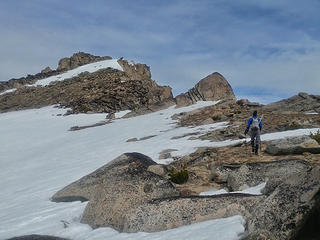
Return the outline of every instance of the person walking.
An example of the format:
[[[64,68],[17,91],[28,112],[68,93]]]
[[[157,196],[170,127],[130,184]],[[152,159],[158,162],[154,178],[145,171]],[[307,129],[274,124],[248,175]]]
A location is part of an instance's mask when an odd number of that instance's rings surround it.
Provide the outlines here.
[[[256,109],[253,113],[253,115],[248,121],[248,123],[244,134],[246,135],[249,131],[250,128],[251,132],[250,131],[251,140],[252,152],[253,152],[257,155],[258,155],[259,145],[261,140],[260,139],[260,133],[262,129],[262,123],[261,119],[257,117],[257,112]]]

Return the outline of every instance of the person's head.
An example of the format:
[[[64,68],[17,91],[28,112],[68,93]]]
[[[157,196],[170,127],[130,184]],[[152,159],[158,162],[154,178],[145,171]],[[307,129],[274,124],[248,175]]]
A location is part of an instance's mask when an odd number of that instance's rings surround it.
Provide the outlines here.
[[[257,112],[256,109],[253,113],[253,117],[257,117]]]

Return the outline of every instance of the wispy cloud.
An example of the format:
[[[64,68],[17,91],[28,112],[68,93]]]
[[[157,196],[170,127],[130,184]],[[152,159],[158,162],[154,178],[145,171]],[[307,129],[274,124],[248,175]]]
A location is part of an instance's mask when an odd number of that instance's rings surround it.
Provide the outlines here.
[[[142,0],[132,1],[128,0],[90,1],[75,0],[65,1],[32,0],[28,1],[6,0],[0,2],[0,29],[2,37],[0,45],[0,81],[36,72],[47,66],[56,67],[58,59],[79,51],[85,51],[99,55],[109,55],[115,57],[123,57],[151,65],[153,77],[159,83],[172,86],[175,94],[185,91],[202,78],[215,71],[222,72],[238,92],[239,96],[244,94],[252,96],[272,92],[276,95],[286,97],[301,91],[320,94],[320,72],[318,65],[320,58],[320,31],[318,27],[320,16],[317,11],[320,7],[319,1],[313,0],[302,1],[290,0],[269,1],[241,0],[237,1],[225,0],[174,0],[152,1]],[[263,88],[266,92],[258,91]]]

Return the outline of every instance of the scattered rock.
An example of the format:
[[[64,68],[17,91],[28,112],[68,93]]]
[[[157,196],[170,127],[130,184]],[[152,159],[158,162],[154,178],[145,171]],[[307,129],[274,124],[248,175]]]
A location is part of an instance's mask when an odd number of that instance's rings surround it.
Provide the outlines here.
[[[168,149],[164,150],[159,153],[159,159],[165,159],[172,158],[171,152],[176,151],[178,150],[176,149]]]
[[[101,126],[108,124],[109,124],[113,121],[110,120],[108,121],[102,121],[91,125],[79,126],[74,126],[69,129],[69,131],[77,131],[89,128]]]
[[[106,117],[106,119],[114,120],[116,117],[115,118],[115,113],[111,112],[113,113],[108,113]]]
[[[272,155],[280,155],[297,154],[301,154],[305,152],[316,153],[320,153],[320,146],[317,141],[313,139],[308,136],[300,136],[298,137],[293,137],[276,140],[272,141],[267,145],[266,152]]]
[[[151,136],[146,136],[138,139],[136,138],[131,138],[126,141],[127,142],[131,142],[142,141],[147,140],[156,136],[158,135],[149,135]]]
[[[131,138],[126,141],[127,142],[135,142],[139,140],[136,138]]]
[[[139,139],[139,141],[147,140],[156,136],[158,135],[149,135],[151,136],[146,136]]]

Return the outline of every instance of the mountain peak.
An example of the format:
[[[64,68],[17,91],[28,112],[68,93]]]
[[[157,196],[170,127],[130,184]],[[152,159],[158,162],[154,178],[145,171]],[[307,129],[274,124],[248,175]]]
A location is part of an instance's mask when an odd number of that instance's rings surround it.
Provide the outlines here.
[[[73,69],[80,66],[95,62],[100,61],[113,59],[109,56],[106,56],[102,57],[93,55],[88,53],[80,52],[77,53],[75,53],[70,57],[66,57],[59,60],[57,71],[65,71]]]

